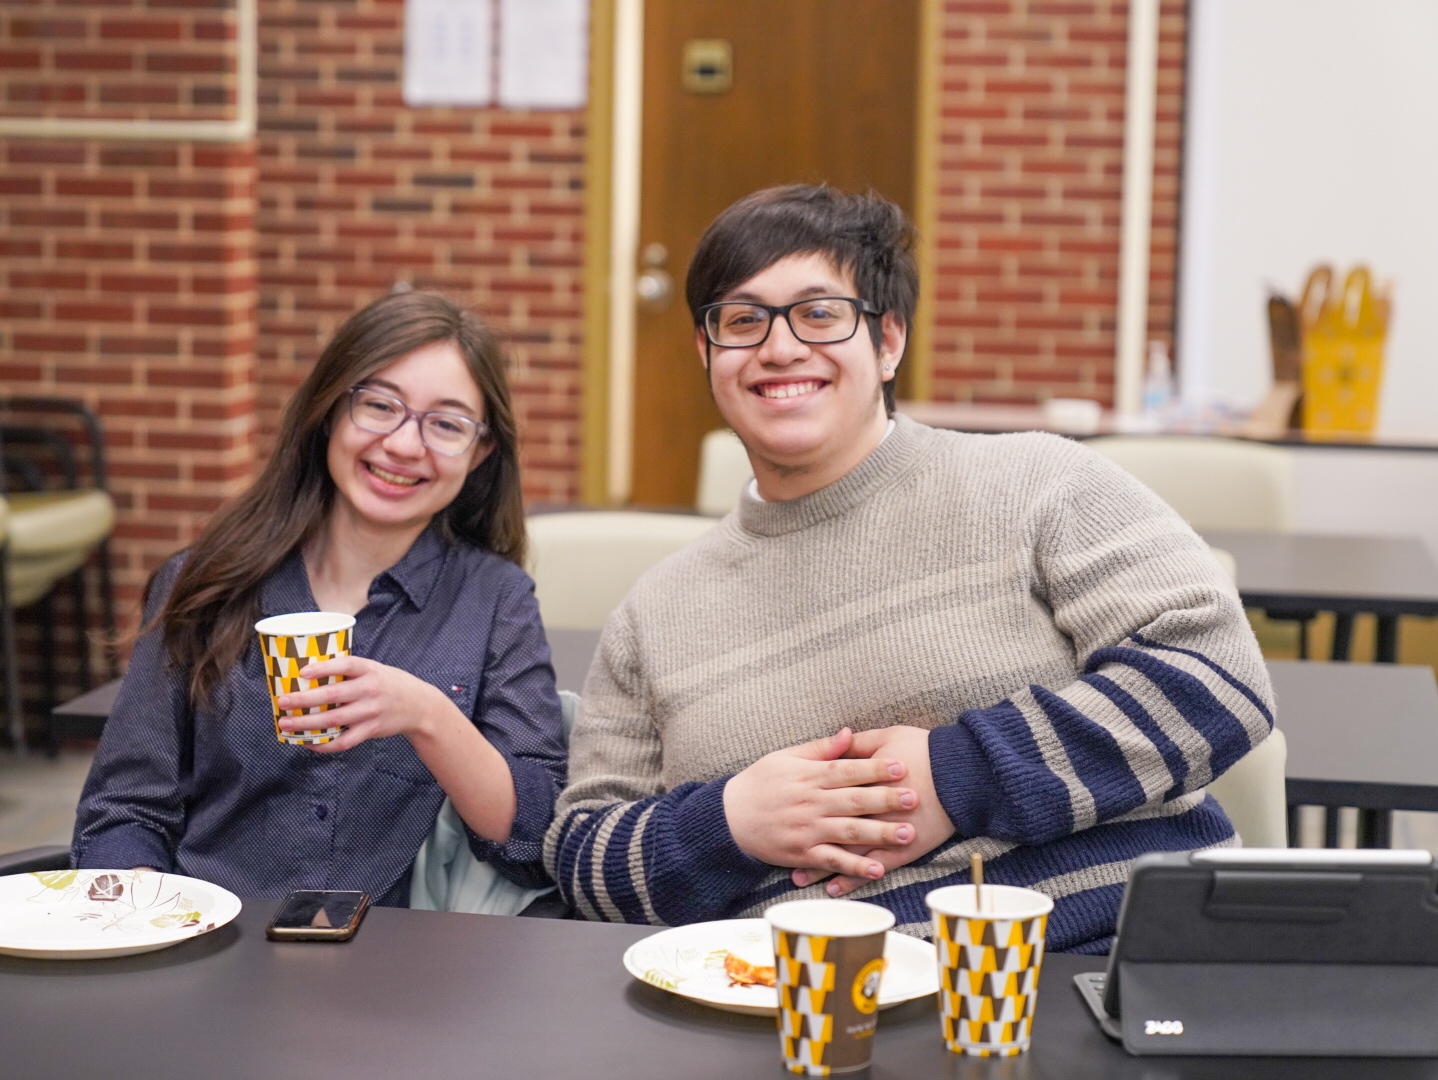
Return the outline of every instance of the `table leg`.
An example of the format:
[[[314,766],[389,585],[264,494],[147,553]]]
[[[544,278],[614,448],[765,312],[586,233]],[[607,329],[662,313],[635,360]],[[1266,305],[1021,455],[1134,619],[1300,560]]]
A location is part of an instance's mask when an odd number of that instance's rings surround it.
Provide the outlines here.
[[[1375,658],[1378,662],[1389,663],[1396,663],[1398,654],[1398,617],[1393,615],[1378,615],[1377,620]]]
[[[1358,829],[1357,846],[1361,848],[1378,848],[1385,849],[1391,847],[1391,811],[1374,809],[1360,809],[1358,813]]]
[[[1353,614],[1337,613],[1335,619],[1331,651],[1331,661],[1347,661],[1350,657],[1353,622]]]

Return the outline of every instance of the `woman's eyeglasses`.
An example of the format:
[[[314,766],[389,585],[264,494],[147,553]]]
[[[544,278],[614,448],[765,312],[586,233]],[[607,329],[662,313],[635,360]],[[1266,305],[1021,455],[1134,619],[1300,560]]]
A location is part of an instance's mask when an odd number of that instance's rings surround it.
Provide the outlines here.
[[[349,413],[351,421],[362,430],[377,434],[390,434],[398,430],[411,418],[416,419],[423,444],[434,452],[449,456],[458,456],[469,450],[479,438],[487,436],[488,426],[463,415],[440,411],[419,412],[408,408],[402,400],[362,385],[350,388]]]

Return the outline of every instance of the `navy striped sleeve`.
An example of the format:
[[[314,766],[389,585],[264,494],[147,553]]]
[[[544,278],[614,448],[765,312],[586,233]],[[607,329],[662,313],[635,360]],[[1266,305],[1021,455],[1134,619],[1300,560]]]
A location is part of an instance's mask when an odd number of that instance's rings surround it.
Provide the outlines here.
[[[557,826],[553,843],[554,876],[564,898],[586,918],[605,921],[675,925],[724,917],[774,868],[743,853],[732,838],[722,804],[725,778],[707,783],[683,783],[665,794],[631,802],[573,808]]]

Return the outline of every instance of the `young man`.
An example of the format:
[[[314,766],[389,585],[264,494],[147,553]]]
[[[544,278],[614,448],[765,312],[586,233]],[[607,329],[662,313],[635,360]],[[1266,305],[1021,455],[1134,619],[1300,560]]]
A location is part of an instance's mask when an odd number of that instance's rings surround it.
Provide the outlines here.
[[[570,778],[546,842],[546,862],[565,896],[584,918],[665,924],[750,915],[793,895],[850,895],[894,909],[900,930],[926,935],[928,890],[967,879],[971,852],[983,853],[990,881],[1035,887],[1056,899],[1047,939],[1054,950],[1105,951],[1130,863],[1139,853],[1233,844],[1233,828],[1202,787],[1265,737],[1272,726],[1269,680],[1235,593],[1199,538],[1170,508],[1121,470],[1079,444],[1040,433],[988,436],[936,431],[892,415],[892,388],[918,292],[909,229],[900,211],[881,199],[798,185],[755,193],[721,213],[700,242],[686,284],[699,354],[721,413],[744,442],[756,475],[739,508],[699,541],[646,573],[606,624],[571,744]]]

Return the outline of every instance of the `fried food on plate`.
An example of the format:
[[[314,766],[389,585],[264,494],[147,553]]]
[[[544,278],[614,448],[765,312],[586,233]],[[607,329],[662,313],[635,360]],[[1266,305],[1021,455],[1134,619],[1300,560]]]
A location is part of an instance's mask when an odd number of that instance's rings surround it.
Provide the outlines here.
[[[730,985],[760,985],[773,988],[776,984],[776,966],[763,966],[755,965],[738,957],[731,952],[725,953],[724,968],[731,980]]]

